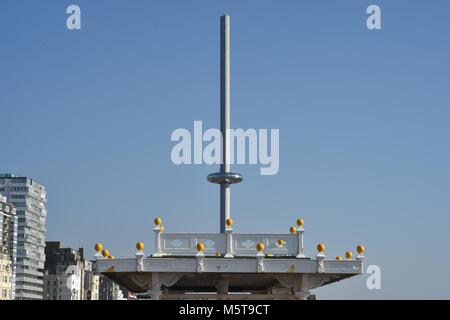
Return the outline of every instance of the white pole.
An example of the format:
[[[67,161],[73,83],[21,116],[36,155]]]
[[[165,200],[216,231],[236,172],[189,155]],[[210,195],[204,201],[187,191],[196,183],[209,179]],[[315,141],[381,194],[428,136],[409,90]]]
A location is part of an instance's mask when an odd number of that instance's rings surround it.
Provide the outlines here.
[[[229,133],[230,129],[230,17],[227,15],[222,15],[220,19],[221,28],[220,47],[221,70],[220,75],[220,86],[221,108],[220,117],[221,131],[223,139],[222,150],[222,156],[221,173],[230,173],[230,137]],[[230,183],[222,183],[220,186],[220,232],[225,234],[225,223],[226,219],[230,218]]]

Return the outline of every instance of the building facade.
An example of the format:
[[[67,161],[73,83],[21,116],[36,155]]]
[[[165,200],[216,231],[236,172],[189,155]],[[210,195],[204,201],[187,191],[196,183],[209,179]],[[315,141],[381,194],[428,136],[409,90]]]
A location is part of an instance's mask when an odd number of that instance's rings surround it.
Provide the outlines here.
[[[84,269],[85,269],[84,280],[84,295],[83,299],[86,300],[99,300],[100,277],[100,276],[94,273],[93,270],[93,266],[91,261],[89,261],[85,260],[85,264]]]
[[[92,272],[92,263],[84,259],[82,247],[78,251],[71,248],[64,248],[62,242],[46,242],[46,246],[45,250],[46,256],[44,276],[44,300],[98,300],[99,293],[99,277]]]
[[[0,174],[0,193],[6,197],[8,202],[13,204],[16,209],[16,215],[18,220],[17,237],[17,253],[15,273],[15,299],[24,300],[43,299],[43,273],[45,258],[45,224],[47,212],[46,207],[46,194],[45,187],[28,177],[17,177],[11,174]]]
[[[100,275],[99,294],[99,300],[127,300],[128,296],[128,291],[124,288],[120,286],[115,282],[109,278],[103,275]]]
[[[7,202],[7,198],[0,194],[0,260],[2,261],[0,267],[0,288],[1,286],[0,295],[0,299],[15,299],[15,270],[17,254],[17,225],[18,221],[16,213],[16,210],[12,204]]]
[[[13,291],[13,266],[9,254],[7,254],[0,252],[0,300],[11,300],[13,297],[12,289]]]

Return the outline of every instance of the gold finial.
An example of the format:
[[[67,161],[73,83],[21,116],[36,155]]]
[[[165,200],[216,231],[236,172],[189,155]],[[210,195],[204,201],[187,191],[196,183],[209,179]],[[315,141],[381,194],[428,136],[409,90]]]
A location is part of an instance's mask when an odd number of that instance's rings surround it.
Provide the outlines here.
[[[196,247],[199,252],[203,252],[205,249],[205,245],[203,243],[199,242],[200,243],[197,243]]]
[[[109,256],[109,250],[108,249],[104,249],[102,252],[102,256],[105,258]]]
[[[143,242],[137,242],[136,244],[136,248],[138,251],[142,251],[144,250],[144,246],[145,247]]]
[[[342,257],[340,256],[336,256],[336,260],[339,261],[343,260],[342,259]]]
[[[277,240],[277,244],[280,246],[284,246],[286,243],[286,241],[281,239],[279,240]]]
[[[319,253],[323,253],[325,250],[325,245],[321,243],[320,242],[317,246],[317,250]]]
[[[262,252],[264,249],[264,244],[262,243],[258,243],[256,246],[256,248],[258,252]]]
[[[364,245],[358,245],[357,247],[357,251],[359,254],[363,254],[365,252],[365,248]]]
[[[101,243],[96,243],[95,247],[95,251],[98,253],[102,251],[102,247],[103,248]]]
[[[295,234],[297,229],[295,228],[297,227],[291,226],[290,228],[290,232],[291,234]]]
[[[296,223],[298,227],[302,227],[304,224],[304,220],[302,219],[297,219]]]
[[[154,219],[154,223],[157,227],[158,226],[162,224],[162,219],[159,217],[158,217]]]
[[[347,251],[345,254],[345,255],[348,260],[352,259],[353,255],[354,254],[350,251]]]
[[[230,227],[232,226],[234,222],[232,218],[228,218],[227,220],[226,218],[226,224],[229,228]]]

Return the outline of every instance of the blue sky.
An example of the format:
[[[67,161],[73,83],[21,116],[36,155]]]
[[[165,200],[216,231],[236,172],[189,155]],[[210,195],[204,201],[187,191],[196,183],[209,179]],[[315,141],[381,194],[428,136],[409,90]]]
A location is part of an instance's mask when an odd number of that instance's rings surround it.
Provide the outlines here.
[[[325,242],[329,258],[343,253],[361,243],[366,245],[368,262],[382,268],[382,290],[366,290],[367,274],[316,290],[318,298],[450,298],[450,256],[448,252],[450,217],[449,85],[450,75],[450,1],[241,1],[237,0],[127,1],[6,1],[0,3],[0,117],[2,121],[0,171],[30,176],[46,186],[48,194],[47,240],[62,240],[67,246],[84,247],[92,255],[94,242],[100,241],[117,257],[133,256],[136,241],[145,241],[147,254],[153,247],[153,217],[161,216],[168,231],[185,232],[217,232],[219,188],[206,182],[206,176],[219,168],[205,165],[176,166],[170,161],[171,133],[176,128],[192,129],[194,120],[202,120],[207,128],[219,126],[219,15],[231,14],[232,46],[232,126],[236,128],[280,128],[280,172],[274,176],[260,176],[259,166],[239,165],[232,169],[245,175],[245,182],[232,188],[232,210],[236,232],[286,232],[298,216],[306,219],[306,254],[314,255],[317,242]],[[69,31],[66,27],[66,7],[72,3],[82,7],[82,31]],[[366,27],[367,5],[378,4],[382,11],[382,31],[369,31]]]

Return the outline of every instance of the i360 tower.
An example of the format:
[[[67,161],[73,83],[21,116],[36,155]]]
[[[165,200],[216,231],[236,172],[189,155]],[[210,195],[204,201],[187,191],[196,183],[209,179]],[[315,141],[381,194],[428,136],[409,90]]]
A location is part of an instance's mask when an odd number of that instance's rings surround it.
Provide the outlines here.
[[[96,270],[112,279],[132,292],[142,293],[153,299],[307,299],[311,294],[312,289],[360,274],[363,270],[365,248],[361,245],[355,246],[357,254],[347,251],[344,259],[337,255],[335,259],[327,259],[325,255],[325,246],[322,242],[316,245],[317,254],[308,257],[304,245],[304,219],[296,219],[296,224],[288,228],[289,232],[281,234],[243,234],[234,232],[234,221],[230,214],[230,185],[242,181],[242,176],[231,171],[230,162],[230,136],[227,132],[230,128],[230,17],[226,15],[220,18],[221,42],[220,77],[221,81],[220,124],[223,139],[220,171],[209,175],[207,180],[220,185],[220,233],[168,233],[163,225],[160,217],[154,218],[154,250],[148,257],[144,252],[145,246],[143,242],[137,242],[135,256],[131,258],[117,259],[98,242],[95,246]],[[238,226],[239,214],[234,216]]]
[[[220,172],[208,175],[208,182],[220,184],[220,232],[225,233],[226,220],[231,218],[230,212],[231,208],[231,184],[240,183],[243,179],[240,174],[231,172],[230,157],[230,129],[231,115],[230,106],[231,102],[230,83],[230,18],[227,14],[220,18],[221,27],[220,38],[220,54],[221,52],[220,62],[220,127],[222,135],[222,147]]]

